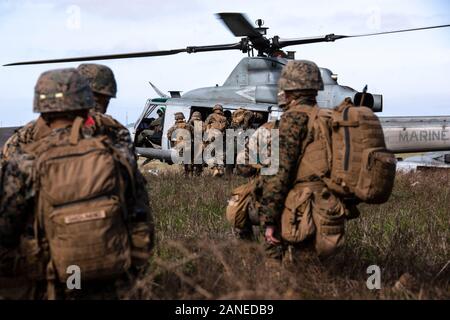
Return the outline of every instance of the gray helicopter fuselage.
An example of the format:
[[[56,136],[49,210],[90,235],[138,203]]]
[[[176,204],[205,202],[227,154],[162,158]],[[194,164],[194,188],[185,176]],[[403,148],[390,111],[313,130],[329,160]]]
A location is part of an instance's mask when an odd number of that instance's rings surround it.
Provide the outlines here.
[[[278,82],[283,67],[289,60],[282,58],[256,57],[248,57],[242,59],[238,65],[236,66],[222,86],[201,88],[190,91],[184,94],[181,98],[189,100],[201,100],[237,103],[242,104],[252,103],[277,104]],[[317,98],[319,105],[326,108],[330,108],[340,104],[345,97],[354,98],[358,92],[350,87],[340,86],[333,77],[334,76],[330,70],[325,68],[320,68],[321,73],[324,84],[324,90],[318,92]],[[381,96],[377,101],[377,107],[381,109]]]
[[[166,107],[161,144],[160,148],[138,148],[137,150],[141,155],[168,160],[170,156],[170,146],[167,136],[167,132],[174,123],[174,114],[181,111],[188,120],[193,110],[206,110],[209,114],[214,104],[221,104],[225,110],[233,111],[241,107],[253,111],[257,111],[266,115],[268,120],[279,119],[283,111],[278,108],[277,99],[278,88],[277,83],[283,67],[289,60],[282,58],[254,57],[246,57],[236,66],[222,86],[218,86],[195,89],[175,98],[149,99],[146,104],[143,112],[134,127],[133,136],[138,131],[139,125],[143,119],[155,113],[160,106]],[[381,118],[388,148],[394,152],[438,151],[450,149],[450,135],[448,124],[450,117],[390,117],[388,118]],[[356,104],[364,94],[364,105],[370,105],[374,111],[382,111],[382,95],[359,92],[349,87],[339,85],[336,76],[329,69],[320,68],[321,73],[324,84],[324,90],[318,92],[318,106],[325,108],[331,108],[340,104],[346,97],[350,97]]]

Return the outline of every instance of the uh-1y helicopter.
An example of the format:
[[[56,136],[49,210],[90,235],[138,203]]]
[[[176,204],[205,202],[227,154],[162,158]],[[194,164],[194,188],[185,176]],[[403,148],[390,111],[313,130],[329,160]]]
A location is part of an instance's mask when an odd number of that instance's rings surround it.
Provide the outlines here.
[[[294,59],[294,51],[286,51],[282,49],[291,46],[323,42],[333,42],[340,39],[380,35],[448,27],[450,24],[367,34],[351,35],[328,34],[323,36],[291,39],[284,39],[277,36],[267,37],[267,27],[263,27],[263,20],[257,19],[255,28],[242,13],[220,13],[216,14],[234,35],[241,38],[239,42],[234,43],[203,46],[191,46],[181,49],[71,58],[22,62],[10,64],[15,65],[104,60],[172,55],[185,52],[192,53],[215,51],[239,50],[248,55],[241,60],[222,85],[191,90],[182,95],[179,91],[171,91],[169,97],[151,84],[160,97],[147,100],[143,112],[132,128],[132,137],[138,137],[141,131],[148,128],[150,123],[156,118],[158,110],[166,109],[162,119],[162,129],[154,133],[147,142],[136,146],[137,153],[148,158],[155,158],[171,161],[171,146],[165,134],[174,122],[174,114],[181,111],[188,120],[194,111],[199,111],[205,120],[215,104],[221,104],[226,111],[234,111],[240,107],[263,114],[263,121],[279,118],[282,113],[277,104],[277,83],[282,69],[289,59]],[[397,117],[381,118],[388,148],[395,153],[450,150],[450,115],[440,117]],[[327,68],[320,68],[324,84],[324,90],[318,92],[318,104],[322,107],[330,108],[339,104],[347,97],[351,97],[355,105],[366,105],[376,112],[381,112],[383,105],[382,95],[367,92],[367,85],[361,92],[346,86],[338,85],[337,75]]]

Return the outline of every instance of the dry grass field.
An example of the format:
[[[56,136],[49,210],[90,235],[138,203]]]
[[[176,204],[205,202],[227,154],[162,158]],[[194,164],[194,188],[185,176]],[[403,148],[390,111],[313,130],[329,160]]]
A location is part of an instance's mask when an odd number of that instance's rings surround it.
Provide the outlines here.
[[[450,172],[430,172],[398,175],[392,197],[386,204],[374,206],[361,205],[362,216],[347,223],[346,245],[337,255],[325,261],[319,261],[312,255],[306,255],[295,265],[290,264],[277,268],[266,265],[261,243],[239,241],[234,239],[224,213],[231,189],[246,181],[241,177],[214,178],[209,176],[186,178],[172,167],[167,170],[162,166],[155,168],[143,166],[143,170],[149,182],[148,188],[156,222],[157,244],[148,273],[130,293],[131,297],[150,299],[450,299]],[[367,269],[371,264],[381,267],[381,290],[369,290],[366,285]],[[397,282],[405,272],[414,278],[406,281]]]

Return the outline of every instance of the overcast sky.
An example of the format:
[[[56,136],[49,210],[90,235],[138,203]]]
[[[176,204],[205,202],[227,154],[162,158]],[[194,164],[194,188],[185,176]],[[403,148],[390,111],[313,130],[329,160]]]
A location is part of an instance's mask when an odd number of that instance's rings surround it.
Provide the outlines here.
[[[232,0],[186,1],[157,0],[61,1],[16,1],[0,0],[0,65],[17,61],[179,48],[188,46],[238,42],[213,14],[217,12],[245,12],[251,21],[262,18],[271,36],[278,35],[284,38],[322,35],[327,33],[354,34],[392,30],[450,23],[450,1],[402,0],[393,1],[375,0],[307,1],[299,0],[271,1],[236,1]],[[373,37],[340,40],[334,43],[312,44],[288,48],[296,51],[296,57],[315,61],[319,66],[328,68],[339,75],[339,83],[360,90],[367,84],[370,92],[384,94],[384,115],[450,115],[450,28],[442,29]],[[157,96],[148,84],[149,80],[164,91],[173,90],[188,91],[195,88],[222,84],[243,55],[239,51],[190,54],[183,53],[174,56],[108,61],[103,62],[114,70],[118,84],[118,98],[111,102],[109,112],[122,122],[134,122],[139,115],[147,98]],[[40,73],[49,69],[78,66],[75,64],[59,64],[34,66],[0,67],[0,126],[22,125],[37,116],[31,112],[34,86]]]

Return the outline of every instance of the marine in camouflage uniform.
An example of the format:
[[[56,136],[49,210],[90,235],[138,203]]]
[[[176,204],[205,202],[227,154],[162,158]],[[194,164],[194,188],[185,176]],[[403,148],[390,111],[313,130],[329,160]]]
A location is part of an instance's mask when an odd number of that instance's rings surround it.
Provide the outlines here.
[[[245,148],[237,155],[237,173],[245,177],[250,177],[259,176],[261,168],[266,167],[270,167],[271,145],[271,130],[278,129],[279,124],[279,120],[269,121],[270,122],[265,123],[257,129],[249,139],[247,143]],[[256,153],[260,144],[264,144],[267,149],[267,154],[265,160],[258,156],[257,163],[250,163],[250,154],[249,156],[250,149],[253,149],[253,152]]]
[[[147,212],[149,204],[149,198],[146,186],[147,182],[138,168],[134,146],[128,129],[112,117],[97,110],[106,111],[110,100],[104,97],[116,97],[117,90],[117,86],[114,75],[111,69],[106,66],[98,64],[81,64],[77,69],[80,74],[86,79],[92,91],[94,99],[94,108],[90,108],[90,112],[85,124],[85,131],[88,127],[92,135],[105,135],[109,137],[115,148],[121,152],[131,165],[135,174],[134,180],[135,182],[136,198],[129,198],[130,205],[136,206],[135,211]],[[40,115],[37,120],[32,121],[16,131],[4,144],[2,152],[2,156],[5,161],[9,159],[11,154],[22,152],[21,147],[43,138],[51,133],[51,129]]]
[[[244,177],[249,178],[249,184],[251,184],[253,189],[250,196],[250,201],[248,209],[249,219],[246,220],[246,224],[243,229],[235,228],[234,233],[239,239],[250,240],[254,239],[254,234],[253,225],[259,225],[259,210],[262,192],[261,173],[261,168],[269,168],[271,165],[271,156],[272,130],[278,129],[279,121],[277,120],[268,122],[259,127],[249,139],[244,149],[239,152],[236,159],[236,173]],[[253,152],[256,157],[256,163],[250,163],[250,152]],[[256,153],[263,150],[268,153],[264,155],[258,154]]]
[[[109,67],[100,64],[86,63],[78,66],[78,70],[82,76],[84,76],[88,81],[94,96],[95,105],[94,109],[98,112],[105,114],[107,111],[108,106],[111,98],[116,98],[117,90],[117,86],[114,75],[112,71]]]
[[[290,61],[283,69],[279,83],[279,89],[283,92],[286,105],[279,126],[279,169],[276,175],[261,177],[261,206],[259,211],[261,223],[265,230],[266,248],[270,258],[281,259],[286,248],[301,251],[306,248],[314,247],[319,256],[324,257],[333,253],[342,245],[344,237],[344,227],[343,202],[327,189],[325,184],[312,171],[304,175],[299,179],[297,171],[297,165],[301,156],[302,144],[310,137],[308,133],[308,116],[305,110],[310,110],[317,107],[316,97],[318,90],[324,90],[319,68],[311,61]],[[281,218],[288,192],[295,188],[300,196],[310,191],[309,201],[312,201],[312,216],[314,223],[312,235],[299,244],[294,245],[283,243],[280,239]],[[331,223],[335,224],[334,233],[330,234],[326,232],[326,225]],[[305,172],[304,167],[300,164],[300,169]],[[303,216],[311,212],[302,212]]]
[[[192,136],[192,142],[191,146],[192,154],[192,161],[193,171],[195,175],[200,176],[203,171],[203,158],[202,158],[204,146],[203,143],[203,135],[205,131],[205,127],[203,122],[201,113],[198,111],[194,111],[192,114],[188,124],[192,127],[194,131],[194,135],[196,134],[196,127],[202,131],[197,133],[198,135],[197,139],[201,139],[202,143],[200,147],[197,146],[197,151],[194,143],[196,141],[194,136]],[[202,163],[194,163],[196,162],[200,162],[200,159]]]
[[[67,131],[67,121],[73,121],[74,117],[80,116],[85,119],[82,129],[83,137],[105,135],[109,137],[109,142],[128,163],[138,178],[139,174],[128,131],[110,117],[94,112],[88,112],[94,106],[94,99],[86,79],[79,74],[76,69],[61,69],[41,74],[35,89],[34,112],[40,112],[41,116],[18,131],[4,146],[2,161],[2,171],[0,179],[2,192],[0,200],[0,241],[9,253],[19,253],[18,248],[21,237],[33,232],[32,222],[35,216],[29,214],[33,211],[33,202],[37,191],[37,187],[33,180],[33,172],[34,158],[28,154],[24,150],[28,144]],[[143,190],[136,189],[143,198],[138,199],[133,196],[127,197],[127,207],[132,223],[129,227],[132,233],[139,233],[153,244],[153,238],[154,234],[152,217],[148,204],[148,197],[145,191],[145,181],[143,177],[134,187],[141,184]],[[34,291],[28,298],[43,298],[43,292],[35,289],[40,285],[35,282],[32,287]],[[136,258],[134,262],[135,267],[140,268],[145,267],[148,262]],[[66,128],[55,128],[54,124],[63,120],[66,124]],[[142,250],[135,248],[133,253],[135,257],[143,256]],[[0,264],[10,261],[3,258]],[[22,274],[19,266],[18,277]],[[9,258],[15,255],[10,254]]]
[[[147,128],[143,129],[138,135],[136,141],[136,145],[140,147],[153,147],[161,145],[161,141],[162,135],[165,116],[165,111],[166,107],[164,106],[157,110],[158,118],[154,120],[149,124]]]
[[[167,135],[168,140],[171,142],[171,147],[177,149],[180,157],[184,157],[184,152],[187,151],[191,154],[191,146],[193,138],[193,127],[185,121],[184,113],[178,112],[174,114],[175,120],[175,124],[168,130]],[[193,168],[192,163],[183,163],[184,173],[188,176],[192,174]],[[190,135],[190,141],[186,141],[187,136],[184,136],[188,134]],[[180,131],[182,130],[186,130],[186,132]]]
[[[214,141],[217,138],[221,138],[223,142],[223,149],[225,146],[225,131],[228,126],[228,119],[224,116],[223,106],[217,103],[213,108],[213,113],[208,116],[205,121],[205,125],[207,138],[207,145]],[[224,172],[224,159],[225,161],[224,153],[224,149],[220,150],[215,150],[215,156],[219,162],[211,164],[211,169],[213,173],[213,176],[223,176]]]

